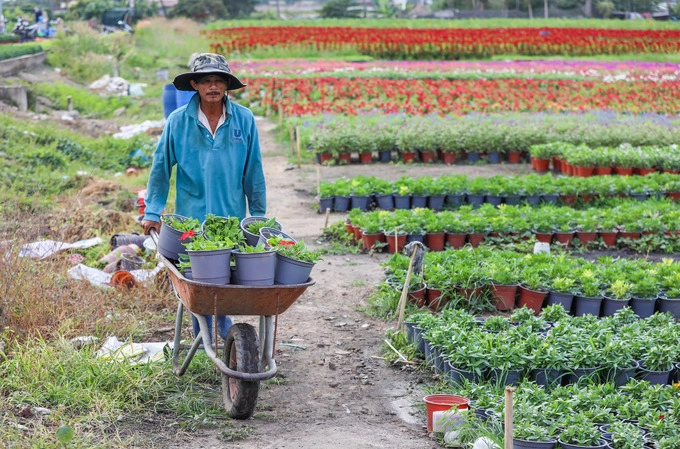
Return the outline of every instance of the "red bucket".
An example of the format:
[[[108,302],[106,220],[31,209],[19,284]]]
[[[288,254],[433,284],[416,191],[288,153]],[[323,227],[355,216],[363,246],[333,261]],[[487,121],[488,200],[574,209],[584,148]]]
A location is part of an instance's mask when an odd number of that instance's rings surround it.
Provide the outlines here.
[[[464,410],[468,409],[470,400],[464,397],[446,394],[435,394],[433,395],[429,395],[424,398],[426,404],[427,416],[427,430],[430,434],[433,430],[433,413],[439,411],[447,411],[455,407],[460,410]]]

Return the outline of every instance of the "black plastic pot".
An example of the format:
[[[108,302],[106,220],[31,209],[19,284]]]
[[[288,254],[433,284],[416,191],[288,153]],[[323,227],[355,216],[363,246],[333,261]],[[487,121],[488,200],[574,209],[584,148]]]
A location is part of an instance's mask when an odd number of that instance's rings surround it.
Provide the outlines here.
[[[375,198],[378,208],[385,210],[390,210],[394,208],[394,199],[393,194],[381,194],[375,195]]]
[[[571,312],[574,296],[574,295],[570,293],[563,293],[550,291],[548,296],[545,307],[557,304],[561,304],[567,312]]]
[[[618,311],[629,305],[629,299],[618,299],[605,296],[602,300],[601,311],[601,317],[609,317],[614,315]]]
[[[593,315],[597,317],[599,316],[603,297],[599,296],[594,297],[580,296],[574,296],[573,307],[573,316],[582,316],[588,314]]]
[[[513,438],[513,449],[553,449],[557,442],[556,440],[540,441],[542,442],[536,441],[529,441],[516,438]]]
[[[632,297],[629,302],[629,305],[634,312],[642,319],[647,318],[653,315],[656,309],[657,299],[647,299]]]

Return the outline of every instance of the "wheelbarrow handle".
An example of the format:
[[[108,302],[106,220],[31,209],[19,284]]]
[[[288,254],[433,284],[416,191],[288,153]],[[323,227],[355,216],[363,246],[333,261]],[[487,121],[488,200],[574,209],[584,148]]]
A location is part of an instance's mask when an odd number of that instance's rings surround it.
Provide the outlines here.
[[[158,243],[159,235],[155,228],[151,228],[149,231],[149,234],[153,241],[157,251],[158,249]]]

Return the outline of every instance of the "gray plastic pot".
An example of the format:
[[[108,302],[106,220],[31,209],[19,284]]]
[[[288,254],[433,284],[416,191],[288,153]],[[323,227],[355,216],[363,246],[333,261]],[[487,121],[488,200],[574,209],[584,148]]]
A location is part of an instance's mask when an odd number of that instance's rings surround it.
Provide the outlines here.
[[[274,279],[275,284],[285,285],[304,284],[309,278],[315,263],[305,262],[290,258],[277,253],[276,258],[275,278]]]
[[[250,246],[256,246],[259,244],[263,244],[266,248],[270,247],[267,241],[270,238],[276,236],[292,241],[297,244],[297,241],[287,234],[280,230],[272,228],[264,227],[260,229],[260,234],[258,239],[255,245]]]
[[[158,252],[168,259],[175,261],[179,259],[178,254],[186,254],[186,247],[181,243],[187,243],[191,241],[191,239],[179,240],[183,233],[167,225],[164,219],[167,217],[174,217],[183,221],[189,219],[186,217],[181,215],[171,214],[165,214],[161,216],[161,228],[158,240]]]
[[[276,251],[269,251],[253,253],[246,253],[236,250],[233,253],[235,259],[236,275],[239,285],[258,286],[270,286],[274,284],[275,271],[276,265]]]
[[[232,250],[228,248],[227,249],[209,250],[191,250],[187,251],[190,258],[193,280],[199,282],[220,285],[230,284],[230,259]]]
[[[244,234],[247,244],[251,246],[257,246],[259,237],[259,233],[255,234],[247,230],[247,227],[253,223],[260,221],[266,221],[270,219],[270,218],[259,216],[253,216],[244,218],[240,223],[240,226]],[[283,228],[281,224],[275,221],[274,229],[283,230]]]

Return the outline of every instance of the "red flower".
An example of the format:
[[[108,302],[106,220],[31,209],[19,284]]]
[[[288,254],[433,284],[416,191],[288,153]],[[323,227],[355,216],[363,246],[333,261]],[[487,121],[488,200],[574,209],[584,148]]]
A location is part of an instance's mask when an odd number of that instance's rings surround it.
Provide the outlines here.
[[[284,246],[291,246],[295,245],[295,242],[288,240],[282,240],[278,242],[279,245]]]
[[[659,416],[659,420],[663,420],[665,419],[665,415],[664,414],[660,414]]]
[[[189,230],[191,231],[184,232],[181,236],[179,240],[184,240],[190,237],[196,236],[195,235],[195,231],[193,230]]]

